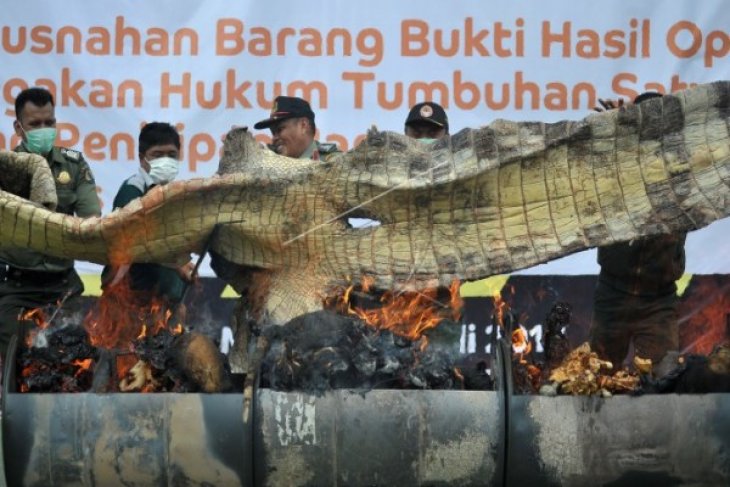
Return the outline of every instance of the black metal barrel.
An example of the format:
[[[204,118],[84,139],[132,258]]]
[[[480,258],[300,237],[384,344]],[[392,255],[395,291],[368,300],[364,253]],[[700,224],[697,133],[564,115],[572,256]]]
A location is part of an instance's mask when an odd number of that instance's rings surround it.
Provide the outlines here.
[[[375,390],[363,395],[355,391],[338,390],[319,397],[294,393],[282,393],[263,390],[257,395],[254,462],[257,485],[274,486],[288,485],[395,486],[427,485],[432,486],[494,486],[503,484],[504,414],[502,393],[492,391],[417,391]]]
[[[505,360],[507,381],[509,421],[505,476],[506,485],[577,486],[595,485],[614,486],[673,486],[677,485],[730,486],[730,394],[705,394],[617,395],[612,397],[513,395],[510,362]]]
[[[42,394],[13,392],[14,370],[6,367],[2,411],[3,466],[7,485],[48,486],[58,485],[123,486],[332,485],[352,486],[363,485],[503,485],[505,431],[504,388],[498,391],[336,390],[320,396],[261,389],[255,392],[251,418],[243,419],[243,394],[109,393]],[[504,384],[500,375],[503,367],[498,358],[493,371],[496,382]],[[14,364],[14,349],[9,352],[7,364]]]
[[[22,394],[12,391],[14,371],[6,367],[2,410],[2,459],[0,471],[9,485],[49,486],[56,485],[111,486],[186,485],[215,486],[238,485],[251,486],[480,485],[730,485],[730,394],[615,396],[610,398],[558,396],[550,397],[513,395],[505,344],[499,346],[492,373],[500,388],[495,391],[384,390],[335,390],[322,395],[256,390],[250,418],[243,419],[242,394],[91,394]]]
[[[250,427],[242,420],[243,403],[241,394],[129,393],[15,393],[15,347],[13,342],[8,351],[3,385],[2,412],[3,467],[7,484],[44,487],[60,485],[103,486],[171,486],[192,485],[211,486],[252,485],[252,448]]]

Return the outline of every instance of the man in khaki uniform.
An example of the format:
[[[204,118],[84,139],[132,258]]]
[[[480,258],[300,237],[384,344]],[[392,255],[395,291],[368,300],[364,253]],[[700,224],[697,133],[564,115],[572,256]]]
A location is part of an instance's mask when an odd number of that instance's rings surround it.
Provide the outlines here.
[[[20,152],[33,152],[45,157],[51,169],[55,181],[58,200],[57,212],[83,217],[100,216],[101,212],[94,179],[88,164],[80,152],[55,146],[56,124],[54,101],[51,93],[42,88],[29,88],[21,92],[16,99],[14,128],[17,135],[22,138],[22,143],[13,150]],[[18,248],[0,252],[0,355],[4,356],[11,337],[16,334],[22,339],[26,330],[34,324],[30,321],[22,319],[22,315],[29,310],[60,303],[65,307],[70,305],[69,300],[79,296],[83,291],[83,285],[73,266],[73,261],[48,256],[22,248]]]
[[[322,160],[339,151],[334,143],[321,143],[315,140],[316,127],[315,122],[315,115],[307,101],[298,97],[278,96],[275,100],[268,119],[257,122],[253,127],[258,130],[270,127],[272,135],[272,143],[270,147],[279,154],[287,157],[305,159]]]

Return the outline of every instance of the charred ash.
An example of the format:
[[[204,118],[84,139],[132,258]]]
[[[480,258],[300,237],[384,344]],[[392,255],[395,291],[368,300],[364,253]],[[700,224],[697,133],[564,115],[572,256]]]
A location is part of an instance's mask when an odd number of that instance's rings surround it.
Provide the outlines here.
[[[708,356],[693,354],[678,358],[676,367],[663,376],[655,378],[650,374],[644,374],[641,378],[641,386],[637,393],[725,393],[730,392],[730,343],[724,343],[716,346]]]
[[[18,390],[22,392],[82,392],[90,390],[93,378],[93,366],[99,355],[97,348],[91,345],[88,334],[85,329],[79,326],[66,326],[55,329],[41,330],[43,340],[43,346],[33,346],[26,348],[21,348],[17,360],[17,368],[20,372],[17,377]]]
[[[552,307],[545,320],[545,329],[542,340],[544,351],[544,361],[539,359],[536,354],[530,354],[531,346],[529,339],[521,328],[515,329],[512,334],[512,370],[514,390],[518,394],[533,394],[554,395],[558,394],[587,395],[599,394],[609,396],[615,393],[626,393],[636,390],[639,384],[639,373],[625,370],[614,371],[612,363],[600,359],[586,342],[571,351],[569,342],[563,331],[570,325],[571,307],[568,303],[558,302]]]
[[[569,324],[571,308],[567,303],[555,303],[545,320],[546,327],[542,341],[544,348],[544,362],[535,354],[531,354],[531,344],[524,330],[517,328],[512,332],[512,374],[514,391],[518,394],[531,394],[554,395],[558,394],[610,396],[614,394],[708,393],[719,392],[730,392],[730,343],[717,345],[709,356],[689,354],[681,357],[678,353],[670,353],[656,368],[650,360],[634,356],[632,368],[615,369],[612,363],[601,359],[590,347],[589,343],[584,343],[572,350],[563,331]],[[665,364],[673,359],[675,364]]]
[[[132,348],[139,360],[127,373],[120,383],[120,390],[153,390],[157,392],[225,392],[232,389],[231,373],[223,356],[208,337],[199,333],[174,333],[164,328],[155,335],[142,337],[134,342]]]
[[[199,333],[174,333],[169,330],[160,330],[154,335],[141,337],[134,341],[129,350],[113,350],[93,346],[85,329],[77,324],[41,330],[33,341],[36,345],[20,348],[17,358],[17,387],[20,392],[221,392],[232,389],[231,376],[223,357],[210,339]]]
[[[561,364],[570,352],[570,344],[563,330],[570,326],[572,308],[569,303],[559,302],[552,307],[547,316],[545,322],[545,331],[543,335],[542,341],[544,349],[546,367],[551,370]]]
[[[262,385],[277,390],[287,391],[296,390],[319,394],[335,388],[382,389],[491,389],[493,385],[482,362],[461,370],[457,363],[460,325],[446,319],[416,340],[397,335],[389,330],[379,330],[355,317],[343,316],[331,311],[321,311],[301,316],[280,327],[270,327],[263,333],[270,346],[262,363]]]

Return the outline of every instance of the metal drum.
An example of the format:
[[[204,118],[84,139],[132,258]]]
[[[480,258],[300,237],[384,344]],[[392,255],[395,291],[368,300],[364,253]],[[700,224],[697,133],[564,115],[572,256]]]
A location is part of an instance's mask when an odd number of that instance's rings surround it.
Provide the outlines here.
[[[15,393],[15,345],[11,342],[5,371],[2,409],[3,463],[7,485],[41,486],[68,485],[97,486],[163,486],[198,485],[205,486],[252,485],[251,435],[242,418],[243,403],[241,394],[129,393]]]
[[[15,374],[12,365],[5,368],[2,411],[3,467],[8,485],[156,486],[297,485],[387,486],[400,485],[503,485],[506,422],[502,358],[498,354],[492,371],[499,391],[414,390],[334,390],[321,396],[256,389],[250,418],[243,419],[243,394],[123,393],[18,393],[13,390]],[[7,364],[14,364],[15,348],[10,348]]]
[[[506,485],[582,486],[589,485],[619,486],[658,485],[664,486],[683,485],[711,486],[730,485],[730,394],[669,394],[636,396],[618,395],[607,398],[592,396],[564,396],[512,395],[511,361],[505,360],[508,392],[508,431],[506,475]]]

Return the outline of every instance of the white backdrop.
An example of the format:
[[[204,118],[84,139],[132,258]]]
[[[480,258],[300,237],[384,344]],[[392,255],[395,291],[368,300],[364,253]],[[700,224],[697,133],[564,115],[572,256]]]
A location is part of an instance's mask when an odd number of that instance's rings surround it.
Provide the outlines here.
[[[297,2],[281,0],[224,2],[183,0],[145,2],[140,0],[28,1],[4,3],[0,23],[0,85],[3,103],[0,127],[0,149],[13,148],[13,98],[26,86],[43,85],[55,93],[61,143],[83,151],[95,174],[106,213],[121,181],[137,170],[136,139],[141,123],[166,120],[178,126],[184,145],[183,178],[210,176],[216,169],[222,136],[233,125],[250,125],[266,117],[276,94],[303,96],[312,102],[321,141],[336,141],[347,150],[370,125],[401,132],[409,105],[430,98],[446,107],[453,134],[462,128],[482,126],[497,118],[550,121],[584,118],[598,98],[628,98],[648,89],[674,91],[698,83],[729,78],[730,12],[723,0],[619,1],[588,2],[529,0],[506,2],[486,0],[330,2],[319,0]],[[730,272],[729,221],[722,221],[690,235],[688,242],[688,273]],[[588,251],[524,271],[530,273],[586,274],[598,272],[594,251]],[[95,267],[78,263],[81,270]]]

